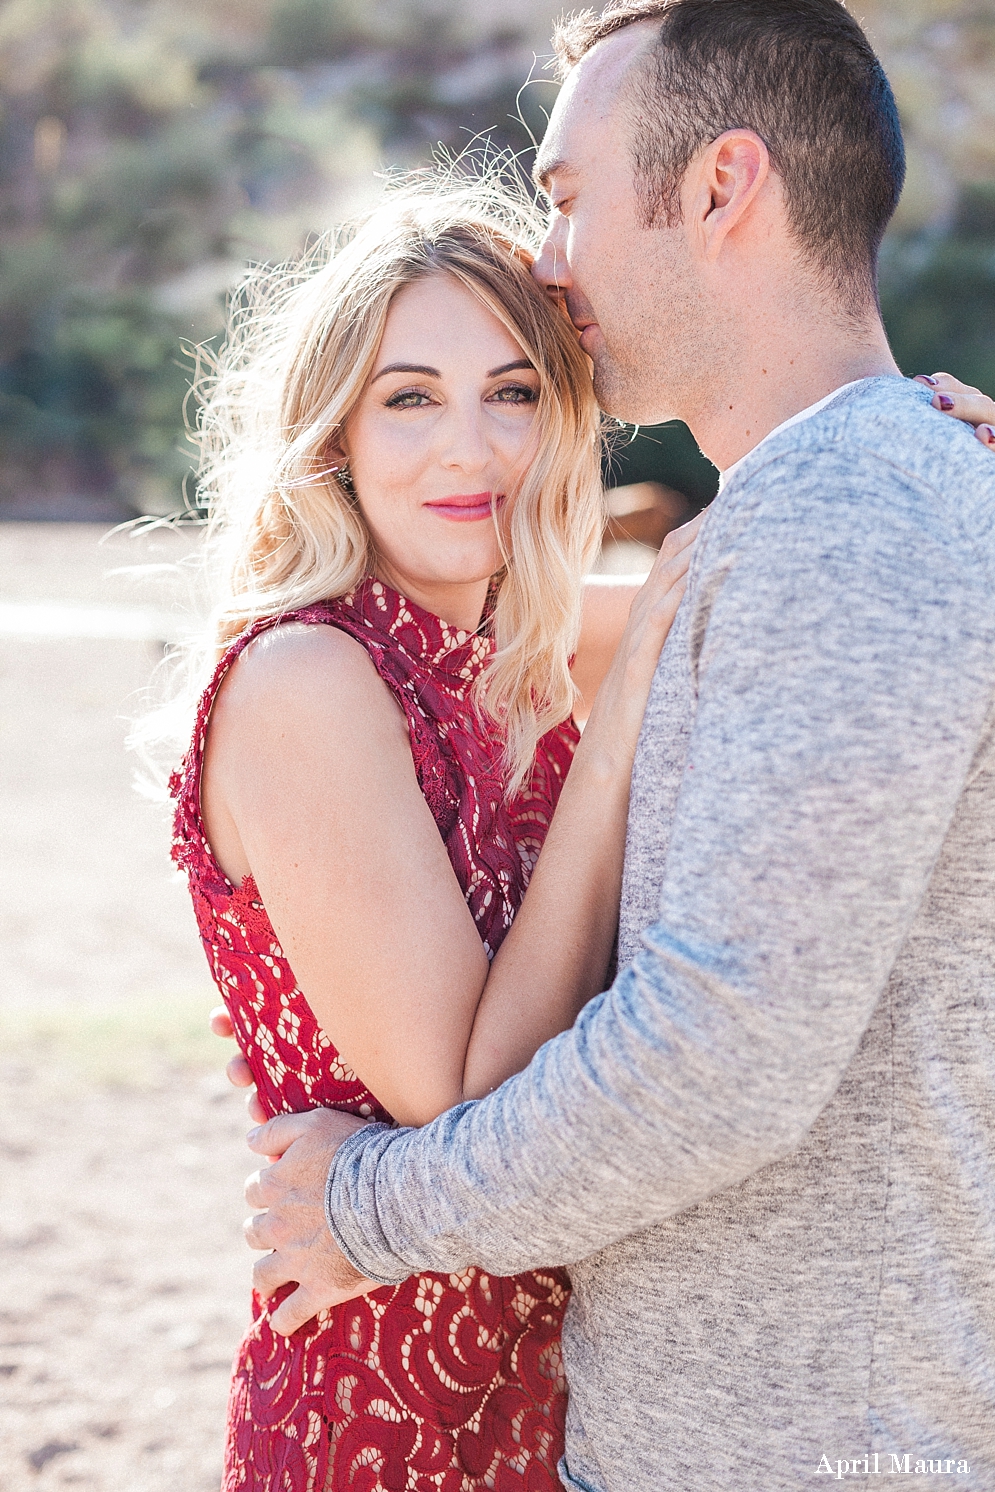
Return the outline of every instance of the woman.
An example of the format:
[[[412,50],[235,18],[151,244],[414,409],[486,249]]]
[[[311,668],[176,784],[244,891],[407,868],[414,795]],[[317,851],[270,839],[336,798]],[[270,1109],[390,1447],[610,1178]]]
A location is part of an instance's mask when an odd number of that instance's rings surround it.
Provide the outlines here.
[[[244,304],[205,416],[216,543],[227,555],[228,597],[217,613],[218,667],[201,701],[193,744],[172,786],[178,800],[174,857],[187,871],[207,954],[266,1114],[326,1105],[418,1125],[518,1071],[604,984],[615,936],[630,767],[652,673],[681,594],[695,523],[669,541],[622,632],[633,586],[596,587],[581,623],[582,580],[604,527],[596,411],[588,367],[571,327],[532,282],[526,220],[510,225],[459,196],[393,200],[321,270]],[[556,1268],[509,1280],[423,1276],[322,1315],[288,1340],[269,1327],[274,1302],[255,1301],[253,1325],[239,1351],[230,1403],[226,1489],[555,1489],[565,1395],[557,1341],[569,1282]],[[607,671],[578,748],[571,660],[589,698]]]

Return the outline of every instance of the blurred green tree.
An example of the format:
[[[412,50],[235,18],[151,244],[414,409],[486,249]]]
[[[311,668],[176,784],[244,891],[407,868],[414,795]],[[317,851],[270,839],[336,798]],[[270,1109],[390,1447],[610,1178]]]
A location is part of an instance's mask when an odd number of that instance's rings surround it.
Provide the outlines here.
[[[896,357],[905,372],[944,370],[990,391],[995,391],[995,185],[962,187],[951,232],[924,232],[914,236],[893,234],[885,246],[882,277],[882,305]]]
[[[209,339],[222,326],[224,294],[247,260],[281,258],[369,193],[377,165],[424,163],[438,140],[459,151],[481,130],[500,144],[529,145],[527,132],[509,116],[533,56],[518,32],[467,32],[461,7],[444,5],[432,16],[404,3],[375,14],[359,0],[99,0],[8,0],[0,21],[0,514],[63,516],[174,509],[191,460],[184,446],[182,408],[190,371],[181,346]],[[545,122],[531,95],[526,105],[539,132]]]
[[[555,90],[534,63],[558,6],[508,0],[498,17],[486,0],[4,0],[0,25],[0,515],[94,516],[175,509],[191,464],[181,417],[190,371],[181,346],[212,338],[222,326],[224,295],[248,260],[280,258],[369,197],[378,165],[422,165],[439,141],[456,152],[482,137],[529,156],[530,134],[540,136]],[[883,262],[882,297],[899,360],[908,373],[941,367],[995,389],[995,85],[995,23],[967,0],[869,0],[872,34],[893,74],[910,142],[910,184]],[[608,475],[616,483],[654,478],[687,491],[696,505],[707,499],[716,478],[683,429],[671,425],[616,443]]]

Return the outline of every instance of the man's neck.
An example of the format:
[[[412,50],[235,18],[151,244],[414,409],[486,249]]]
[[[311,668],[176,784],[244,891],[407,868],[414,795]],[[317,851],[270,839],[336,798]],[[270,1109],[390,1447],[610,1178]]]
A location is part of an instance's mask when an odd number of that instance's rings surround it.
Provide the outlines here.
[[[890,350],[882,325],[876,320],[854,331],[834,326],[830,330],[796,327],[760,328],[738,352],[733,364],[710,386],[708,400],[685,416],[701,448],[720,470],[730,467],[785,421],[845,385],[870,376],[902,376]]]

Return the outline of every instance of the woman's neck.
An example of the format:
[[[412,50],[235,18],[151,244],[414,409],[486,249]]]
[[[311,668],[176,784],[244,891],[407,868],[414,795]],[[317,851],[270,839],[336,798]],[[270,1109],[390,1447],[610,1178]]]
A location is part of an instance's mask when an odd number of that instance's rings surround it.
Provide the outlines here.
[[[486,599],[490,577],[467,582],[444,582],[422,581],[400,574],[383,562],[378,562],[375,569],[376,577],[425,610],[438,617],[449,626],[472,634],[478,628]]]

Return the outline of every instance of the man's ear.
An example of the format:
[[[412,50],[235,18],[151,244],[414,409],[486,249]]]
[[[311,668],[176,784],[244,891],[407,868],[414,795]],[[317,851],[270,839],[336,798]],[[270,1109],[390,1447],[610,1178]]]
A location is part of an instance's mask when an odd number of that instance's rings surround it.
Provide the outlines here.
[[[685,210],[691,215],[705,258],[712,263],[717,258],[729,234],[748,218],[755,202],[770,178],[771,166],[768,148],[759,135],[747,129],[734,129],[725,132],[709,144],[689,169],[685,182],[690,189],[685,200]]]

